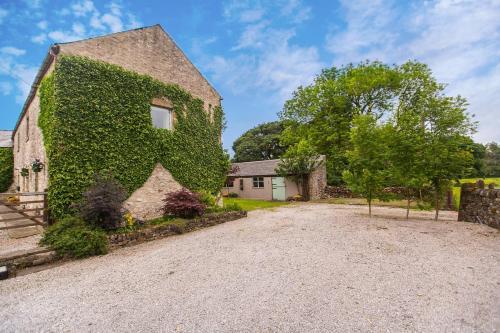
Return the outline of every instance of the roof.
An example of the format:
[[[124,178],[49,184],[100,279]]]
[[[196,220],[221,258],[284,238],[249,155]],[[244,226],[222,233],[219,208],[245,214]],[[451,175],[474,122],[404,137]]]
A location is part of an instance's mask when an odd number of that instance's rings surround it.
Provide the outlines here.
[[[273,176],[277,175],[275,170],[280,160],[278,158],[273,160],[269,160],[257,161],[234,163],[232,164],[233,168],[237,167],[237,172],[229,175],[231,176],[239,177],[252,176]]]
[[[173,39],[163,28],[160,24],[155,24],[155,25],[137,28],[113,33],[84,39],[70,42],[60,43],[55,43],[50,46],[46,56],[43,61],[31,86],[30,91],[23,106],[22,111],[18,119],[14,129],[11,133],[12,140],[16,132],[23,117],[36,93],[42,79],[55,57],[59,52],[59,45],[69,44],[79,42],[110,36],[111,35],[127,33],[132,31],[148,29],[159,27],[163,32],[174,44],[195,69],[221,99],[223,99],[219,93],[208,80],[191,61],[185,54],[183,50],[179,47]]]
[[[0,130],[0,148],[3,148],[12,147],[13,145],[11,137],[12,135],[12,131],[10,130]]]

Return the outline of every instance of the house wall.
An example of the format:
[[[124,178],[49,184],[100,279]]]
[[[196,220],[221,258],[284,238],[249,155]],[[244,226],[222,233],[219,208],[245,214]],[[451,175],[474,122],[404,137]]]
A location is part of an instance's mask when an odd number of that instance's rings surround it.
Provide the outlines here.
[[[46,151],[43,142],[43,136],[41,130],[38,126],[38,119],[40,111],[40,107],[39,90],[37,92],[20,122],[13,139],[14,164],[13,187],[19,186],[21,192],[25,192],[44,191],[48,185],[48,171]],[[44,165],[44,169],[38,173],[38,188],[36,188],[36,175],[31,169],[30,164],[35,159],[40,159]],[[28,177],[23,178],[20,174],[22,167],[27,167],[30,173]],[[54,62],[48,69],[44,77],[50,74],[54,69]],[[29,130],[27,135],[27,122],[29,118]],[[34,199],[26,196],[26,200],[32,200]]]
[[[220,106],[220,96],[189,60],[175,43],[163,30],[159,25],[148,28],[135,30],[60,45],[60,54],[85,56],[94,59],[118,65],[129,70],[148,75],[165,83],[175,83],[182,87],[193,95],[203,100],[205,104],[205,109],[209,111],[209,105]]]
[[[272,177],[264,177],[264,188],[253,188],[253,181],[252,177],[242,177],[240,178],[235,178],[234,185],[233,187],[225,187],[223,190],[223,195],[227,195],[232,192],[237,193],[239,197],[244,198],[266,200],[273,200],[272,191]],[[285,192],[287,198],[295,195],[299,193],[296,183],[289,179],[285,178]],[[243,190],[240,190],[240,179],[244,180],[243,181]]]

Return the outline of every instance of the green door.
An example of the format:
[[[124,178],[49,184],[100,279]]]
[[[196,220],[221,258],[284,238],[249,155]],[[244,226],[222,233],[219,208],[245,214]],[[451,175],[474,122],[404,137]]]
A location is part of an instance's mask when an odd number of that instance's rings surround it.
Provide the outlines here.
[[[272,177],[272,194],[273,200],[284,201],[286,200],[285,179],[284,177]]]

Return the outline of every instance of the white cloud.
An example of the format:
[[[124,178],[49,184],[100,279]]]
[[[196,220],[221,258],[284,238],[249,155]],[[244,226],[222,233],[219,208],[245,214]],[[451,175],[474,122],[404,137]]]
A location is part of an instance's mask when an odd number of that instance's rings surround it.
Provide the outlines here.
[[[37,27],[42,30],[43,30],[47,29],[48,25],[48,22],[45,20],[43,20],[37,23]]]
[[[54,31],[52,31],[48,33],[48,37],[57,43],[57,42],[62,43],[66,42],[70,42],[83,39],[85,37],[84,36],[73,33],[75,32],[70,32],[58,30]]]
[[[107,13],[108,14],[104,14],[101,18],[101,21],[108,26],[112,33],[113,32],[118,32],[123,30],[123,25],[122,21],[120,17],[116,15]]]
[[[15,85],[17,89],[18,93],[15,98],[17,103],[23,103],[27,96],[31,88],[31,85],[39,68],[32,66],[16,62],[13,55],[5,55],[2,60],[0,64],[0,74],[8,76],[15,80]]]
[[[0,48],[0,53],[5,54],[3,55],[19,56],[24,55],[26,52],[26,50],[10,46],[8,46]]]
[[[81,36],[85,36],[85,32],[86,32],[84,25],[78,22],[74,23],[73,22],[72,30],[76,35]]]
[[[284,16],[289,17],[293,20],[292,21],[296,23],[300,23],[305,21],[311,18],[311,8],[302,4],[301,0],[286,0],[281,10],[281,14]]]
[[[39,44],[43,44],[47,39],[47,35],[45,33],[41,33],[41,34],[34,36],[31,39],[32,42]]]
[[[239,39],[238,44],[231,50],[238,50],[250,47],[257,48],[262,46],[263,38],[265,33],[264,30],[269,24],[266,20],[258,23],[249,25],[245,28]]]
[[[339,65],[351,62],[358,62],[366,59],[379,60],[389,63],[401,63],[409,59],[414,59],[428,64],[440,82],[448,83],[447,93],[460,94],[468,99],[470,112],[476,114],[479,121],[479,131],[476,137],[484,141],[488,137],[500,141],[500,131],[493,128],[500,128],[500,121],[492,115],[500,109],[496,96],[500,96],[500,76],[497,69],[488,72],[487,68],[498,68],[500,53],[500,2],[493,0],[478,1],[466,0],[442,0],[430,2],[415,3],[409,8],[400,9],[395,2],[378,0],[374,1],[366,0],[356,2],[346,0],[342,1],[347,29],[335,29],[326,37],[326,47],[334,56],[334,63]]]
[[[11,94],[13,87],[11,83],[9,82],[0,82],[0,93],[5,96]]]
[[[7,16],[8,12],[8,11],[0,7],[0,24],[2,23],[4,18]]]
[[[89,0],[84,0],[73,4],[71,7],[73,14],[78,17],[82,17],[87,15],[96,11],[96,9],[93,2]]]
[[[263,17],[264,13],[265,13],[263,9],[259,8],[255,8],[251,9],[245,10],[240,13],[240,21],[243,22],[254,22],[259,20]]]

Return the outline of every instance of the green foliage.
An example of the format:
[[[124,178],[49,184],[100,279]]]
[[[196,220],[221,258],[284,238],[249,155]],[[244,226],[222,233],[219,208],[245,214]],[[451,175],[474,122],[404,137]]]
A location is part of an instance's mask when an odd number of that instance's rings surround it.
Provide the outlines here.
[[[216,200],[215,196],[210,193],[211,192],[204,190],[200,190],[202,191],[198,191],[200,201],[208,208],[217,206],[216,205]]]
[[[350,148],[350,130],[354,116],[361,114],[371,114],[378,118],[392,109],[392,102],[397,92],[399,84],[397,70],[379,62],[366,62],[356,65],[350,65],[339,68],[333,67],[325,70],[317,77],[312,85],[305,87],[299,87],[294,93],[292,98],[286,102],[280,116],[281,120],[286,120],[287,127],[283,134],[282,141],[286,144],[292,145],[303,139],[308,140],[318,153],[326,156],[326,164],[329,184],[336,185],[343,183],[342,172],[347,168],[348,164],[346,153]]]
[[[302,195],[306,201],[309,199],[309,186],[308,181],[310,173],[317,169],[323,162],[315,150],[307,140],[301,140],[287,151],[278,164],[276,171],[278,175],[293,179],[302,190]]]
[[[40,242],[41,245],[45,245],[55,251],[60,256],[65,257],[82,258],[95,255],[106,254],[108,250],[108,245],[106,233],[98,229],[93,229],[86,224],[82,219],[75,217],[66,217],[46,229]]]
[[[485,163],[484,172],[486,177],[500,177],[500,146],[497,142],[492,142],[485,145],[486,149],[484,163]]]
[[[4,192],[9,188],[12,183],[13,171],[13,152],[12,148],[0,148],[0,192]]]
[[[253,210],[260,209],[274,208],[290,204],[290,202],[282,201],[272,201],[252,199],[234,198],[224,198],[224,207],[231,207],[235,204],[241,208],[242,210],[249,211]]]
[[[220,143],[220,136],[224,122],[222,108],[214,108],[214,120],[210,120],[203,107],[203,103],[176,85],[165,84],[149,77],[128,71],[118,66],[74,56],[59,56],[53,75],[43,80],[40,90],[41,106],[39,125],[42,130],[49,163],[49,206],[53,215],[58,218],[67,213],[71,205],[80,201],[84,190],[91,184],[93,175],[100,172],[110,173],[130,194],[144,183],[151,173],[156,163],[160,162],[182,185],[192,190],[204,189],[213,192],[218,192],[222,186],[229,166],[229,160]],[[175,121],[173,130],[153,128],[150,112],[150,102],[157,97],[165,97],[172,103]]]
[[[235,140],[232,147],[235,153],[233,160],[235,162],[241,162],[276,159],[281,157],[288,147],[280,142],[280,137],[284,128],[283,122],[278,121],[261,124],[247,131]]]
[[[374,116],[370,115],[359,115],[354,118],[353,125],[351,132],[352,149],[347,153],[350,167],[349,171],[344,171],[343,176],[345,181],[353,192],[363,195],[367,199],[369,206],[369,212],[371,216],[371,203],[374,198],[383,200],[387,198],[386,194],[383,191],[389,180],[388,163],[389,150],[387,145],[389,138],[391,129],[389,125],[378,125]]]

